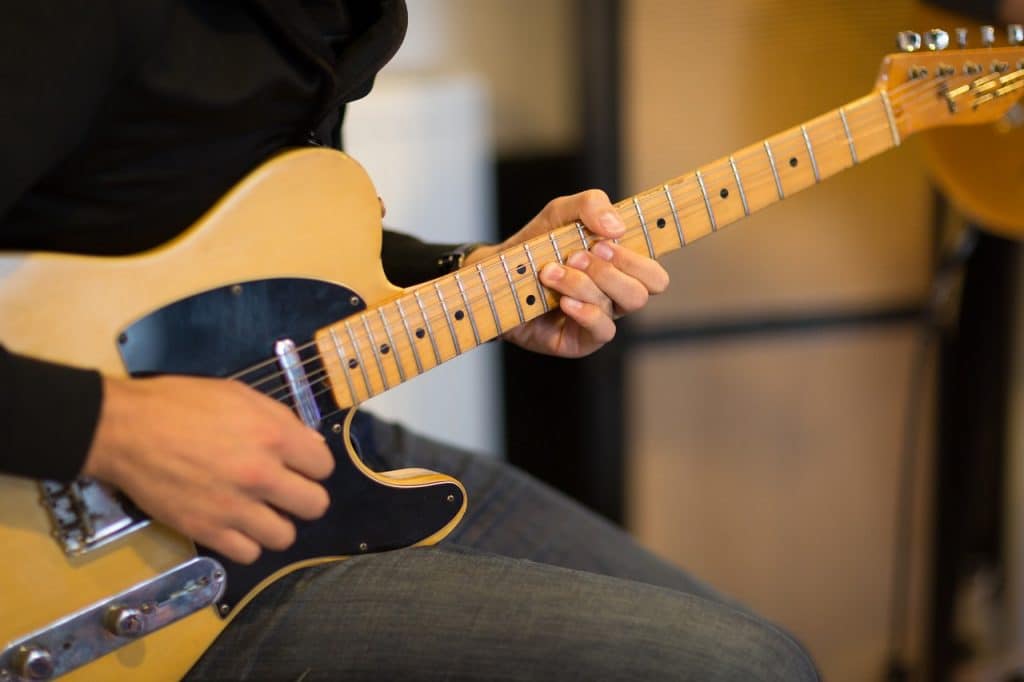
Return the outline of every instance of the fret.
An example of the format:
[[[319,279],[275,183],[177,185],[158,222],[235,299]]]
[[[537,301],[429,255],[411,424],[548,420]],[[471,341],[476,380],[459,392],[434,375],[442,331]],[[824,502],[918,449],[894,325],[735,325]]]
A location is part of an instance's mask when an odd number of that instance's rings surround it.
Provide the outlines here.
[[[845,135],[847,139],[852,160],[854,165],[859,163],[856,149],[853,137],[852,137],[850,128],[844,108],[840,107],[838,111],[841,120]]]
[[[356,360],[366,387],[368,397],[372,397],[375,393],[369,379],[358,343],[354,335],[348,320],[345,320],[344,325],[349,338],[353,345],[353,350],[356,356]]]
[[[582,244],[583,250],[589,250],[590,245],[585,233],[583,224],[579,221],[575,221],[575,227]]]
[[[707,191],[702,172],[698,170],[695,174],[710,221],[712,232],[717,231],[717,222],[713,212],[709,196]]]
[[[880,94],[885,110],[889,125],[895,147],[901,145],[901,137],[896,123],[894,114],[890,99],[887,92],[881,89]]]
[[[364,327],[367,333],[367,337],[372,348],[377,366],[382,379],[384,390],[388,390],[390,387],[383,364],[383,361],[377,344],[372,333],[367,316],[365,314],[361,316],[362,318]]]
[[[390,348],[397,367],[400,382],[405,382],[406,378],[401,360],[399,351],[395,345],[390,327],[385,314],[383,308],[379,308],[378,313]]]
[[[437,297],[441,305],[443,314],[452,338],[455,352],[456,355],[460,355],[462,352],[460,344],[444,298],[441,291],[439,282],[435,282],[434,287]]]
[[[353,404],[359,402],[349,371],[348,362],[342,351],[342,344],[338,338],[334,327],[329,327],[329,332],[341,365],[342,372],[345,378]]]
[[[515,304],[520,323],[525,323],[525,319],[519,299],[519,295],[510,271],[507,264],[504,254],[500,254],[499,258],[507,278],[508,284],[512,292],[512,296]]]
[[[523,244],[523,245],[532,273],[535,284],[538,290],[538,294],[541,299],[543,308],[545,312],[549,312],[549,305],[546,293],[543,287],[539,281],[538,273],[532,253],[528,242]]]
[[[475,319],[472,307],[461,279],[458,273],[454,273],[454,278],[458,288],[468,316],[475,343],[478,346],[482,344],[481,339]]]
[[[397,308],[412,349],[414,359],[417,369],[418,374],[422,374],[424,371],[423,365],[419,354],[415,338],[412,331],[406,314],[401,304],[401,299],[394,301]]]
[[[672,193],[667,183],[662,186],[662,188],[667,198],[681,246],[685,246],[687,244]]]
[[[428,315],[419,292],[415,291],[413,294],[425,325],[425,331],[430,341],[437,365],[442,364],[442,359]]]
[[[564,264],[564,260],[561,254],[557,241],[557,239],[553,231],[548,234],[548,236],[553,248],[554,254],[558,263],[560,264]]]
[[[774,179],[778,194],[780,200],[784,200],[785,196],[780,177],[769,141],[765,140],[763,146],[766,152]]]
[[[821,183],[821,178],[819,169],[809,136],[805,125],[801,125],[800,129],[806,147],[816,183]]]
[[[749,217],[751,214],[746,195],[736,162],[733,156],[729,156],[729,162],[737,187],[745,216]]]
[[[504,331],[495,304],[494,299],[491,293],[488,281],[481,264],[477,264],[476,269],[483,286],[487,300],[495,322],[496,330],[497,335],[501,335]]]
[[[656,254],[653,246],[647,224],[639,203],[638,199],[634,196],[632,200],[636,213],[640,221],[641,228],[651,259],[655,258]]]

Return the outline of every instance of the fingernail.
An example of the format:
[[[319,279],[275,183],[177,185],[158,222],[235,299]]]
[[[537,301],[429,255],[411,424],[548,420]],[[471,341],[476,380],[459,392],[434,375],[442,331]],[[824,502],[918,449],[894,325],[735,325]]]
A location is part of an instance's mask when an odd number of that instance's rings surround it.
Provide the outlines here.
[[[612,248],[606,243],[602,241],[597,243],[592,249],[592,253],[603,260],[610,261],[612,260],[614,254]]]
[[[600,224],[608,235],[615,237],[620,236],[625,233],[625,226],[618,214],[613,211],[609,211],[602,214],[599,219]]]
[[[579,310],[582,306],[582,302],[576,299],[568,297],[563,297],[561,299],[565,306],[573,310]]]
[[[549,281],[554,282],[561,280],[565,274],[564,268],[556,264],[550,264],[544,268],[541,273],[543,278]]]
[[[588,267],[590,260],[589,255],[585,252],[581,251],[571,254],[567,261],[568,265],[581,270],[585,269]]]

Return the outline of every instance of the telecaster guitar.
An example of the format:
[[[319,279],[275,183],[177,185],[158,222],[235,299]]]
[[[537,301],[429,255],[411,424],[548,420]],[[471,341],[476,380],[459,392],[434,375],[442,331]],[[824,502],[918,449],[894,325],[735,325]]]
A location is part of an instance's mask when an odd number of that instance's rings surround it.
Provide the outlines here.
[[[595,237],[581,225],[567,225],[474,266],[407,290],[389,284],[378,261],[381,241],[379,206],[371,182],[356,163],[337,151],[309,149],[287,152],[256,169],[185,233],[158,249],[133,257],[105,258],[36,253],[0,253],[0,317],[4,344],[16,352],[118,375],[197,374],[241,380],[285,403],[326,437],[339,463],[328,484],[332,504],[324,520],[299,525],[298,541],[286,552],[267,552],[253,566],[236,566],[143,516],[131,503],[95,482],[53,483],[0,476],[0,544],[11,554],[0,567],[0,680],[44,679],[68,673],[86,679],[176,679],[182,677],[242,607],[272,581],[300,567],[357,554],[439,541],[455,527],[467,507],[464,488],[449,476],[421,470],[371,472],[348,437],[355,406],[552,309],[558,299],[537,281],[540,267],[591,246]],[[619,243],[653,258],[679,248],[902,143],[912,133],[942,126],[980,124],[1000,119],[1024,89],[1024,47],[1011,45],[984,49],[894,54],[886,58],[874,91],[856,101],[617,204],[628,230]],[[338,229],[339,215],[350,227]]]

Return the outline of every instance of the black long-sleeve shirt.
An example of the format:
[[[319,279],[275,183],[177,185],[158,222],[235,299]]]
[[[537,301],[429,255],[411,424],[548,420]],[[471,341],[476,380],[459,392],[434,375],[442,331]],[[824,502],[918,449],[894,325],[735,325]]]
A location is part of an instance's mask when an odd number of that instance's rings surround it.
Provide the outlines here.
[[[41,0],[8,4],[0,21],[0,249],[125,254],[156,246],[185,229],[247,172],[275,153],[315,138],[337,145],[337,130],[344,104],[367,93],[378,69],[392,56],[405,34],[405,4],[394,0]],[[42,362],[0,349],[0,472],[67,479],[76,476],[90,447],[102,400],[99,373]],[[435,276],[437,257],[451,246],[424,244],[409,236],[386,231],[382,256],[390,279],[403,286]]]

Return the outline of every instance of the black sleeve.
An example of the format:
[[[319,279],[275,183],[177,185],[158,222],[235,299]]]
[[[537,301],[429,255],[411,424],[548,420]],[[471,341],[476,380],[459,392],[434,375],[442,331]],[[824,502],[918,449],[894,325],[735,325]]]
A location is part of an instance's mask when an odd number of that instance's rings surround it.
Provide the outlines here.
[[[437,244],[424,242],[410,235],[389,230],[384,230],[381,256],[386,276],[394,284],[404,287],[412,286],[445,274],[445,269],[439,261],[442,256],[456,248],[457,244]]]
[[[0,347],[0,422],[0,471],[17,475],[64,480],[73,478],[79,473],[92,441],[102,399],[102,383],[98,372],[72,368],[36,360],[11,353]]]
[[[129,4],[98,0],[40,0],[5,4],[0,27],[0,195],[0,250],[3,246],[4,216],[25,192],[73,151],[102,107],[103,98],[130,60],[123,51],[141,47],[146,31],[136,30],[160,4],[153,1],[136,3],[141,13]],[[101,381],[98,373],[46,363],[0,349],[0,472],[37,477],[72,478],[79,472],[91,443],[101,401]],[[4,323],[0,319],[0,340],[2,344]],[[118,42],[121,35],[131,44]]]
[[[995,22],[997,18],[1000,0],[926,0],[926,3],[982,21]]]

